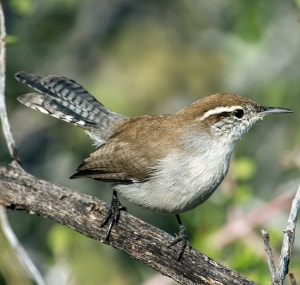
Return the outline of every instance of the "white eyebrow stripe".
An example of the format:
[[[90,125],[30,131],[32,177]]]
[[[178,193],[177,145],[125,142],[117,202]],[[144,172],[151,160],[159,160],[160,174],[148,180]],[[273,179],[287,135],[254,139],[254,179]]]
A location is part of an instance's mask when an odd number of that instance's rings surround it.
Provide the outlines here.
[[[243,107],[239,106],[232,106],[228,107],[222,106],[224,107],[217,107],[213,109],[207,111],[200,117],[196,119],[202,121],[204,120],[209,117],[209,116],[214,115],[220,114],[224,112],[231,112],[235,110],[236,109],[243,109]]]

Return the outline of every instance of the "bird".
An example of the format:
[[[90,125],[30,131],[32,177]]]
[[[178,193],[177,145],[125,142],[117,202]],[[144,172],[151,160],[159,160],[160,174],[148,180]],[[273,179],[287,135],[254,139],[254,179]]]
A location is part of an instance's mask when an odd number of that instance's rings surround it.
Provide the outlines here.
[[[113,226],[118,222],[122,208],[118,195],[131,202],[143,208],[166,214],[175,214],[179,227],[179,232],[169,246],[181,243],[176,260],[180,260],[189,244],[187,232],[181,219],[180,214],[196,207],[206,201],[216,190],[227,174],[233,149],[242,136],[258,121],[270,114],[291,113],[291,109],[275,107],[265,107],[247,98],[231,93],[218,93],[201,98],[173,114],[151,115],[145,115],[129,117],[116,113],[108,109],[79,84],[73,80],[63,76],[52,75],[40,76],[21,71],[16,73],[15,78],[36,91],[18,97],[19,101],[26,106],[65,121],[84,129],[96,146],[96,150],[87,157],[70,178],[88,178],[111,183],[113,190],[111,205],[106,217],[100,226],[108,225],[105,241],[108,242],[109,236]]]

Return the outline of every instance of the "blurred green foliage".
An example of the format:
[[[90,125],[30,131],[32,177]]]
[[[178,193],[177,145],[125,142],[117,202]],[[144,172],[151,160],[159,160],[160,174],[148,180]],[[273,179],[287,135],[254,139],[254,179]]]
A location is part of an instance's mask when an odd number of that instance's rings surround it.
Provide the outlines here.
[[[299,180],[299,151],[300,131],[299,125],[300,45],[299,1],[264,1],[202,0],[132,1],[63,0],[49,1],[27,0],[6,0],[4,4],[8,37],[7,74],[7,101],[13,131],[16,138],[24,167],[32,173],[42,178],[65,185],[77,191],[84,191],[110,202],[111,191],[108,185],[87,180],[68,181],[69,177],[84,158],[93,148],[84,133],[74,127],[28,109],[18,103],[15,97],[29,90],[14,80],[13,74],[20,70],[41,74],[61,74],[77,80],[110,109],[128,115],[163,113],[174,112],[201,97],[216,92],[234,92],[267,105],[287,107],[296,111],[292,116],[275,116],[257,124],[242,140],[236,148],[229,174],[220,188],[207,203],[194,210],[182,215],[194,247],[219,261],[262,284],[268,284],[270,279],[262,241],[259,230],[264,227],[270,231],[272,244],[276,254],[280,248],[282,234],[287,218],[286,210],[239,240],[221,246],[213,237],[224,227],[234,219],[255,211],[259,206],[288,191],[293,193]],[[49,284],[142,284],[155,274],[153,270],[121,253],[66,228],[32,215],[10,212],[10,220],[18,236],[44,275]],[[124,201],[130,212],[171,233],[178,232],[175,217],[162,216],[133,207]],[[296,238],[291,270],[299,281],[300,243]],[[0,151],[1,162],[6,164],[10,159],[4,146]],[[6,283],[0,279],[0,284]]]

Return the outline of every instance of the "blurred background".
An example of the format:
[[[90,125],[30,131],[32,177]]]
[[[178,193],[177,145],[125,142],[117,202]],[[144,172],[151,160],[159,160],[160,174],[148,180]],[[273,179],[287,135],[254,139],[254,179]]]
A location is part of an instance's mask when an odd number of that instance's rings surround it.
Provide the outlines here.
[[[210,200],[203,205],[182,215],[192,246],[209,256],[259,283],[268,284],[270,279],[260,229],[265,229],[270,232],[275,258],[278,256],[292,198],[299,184],[300,149],[299,107],[300,99],[300,0],[279,1],[191,0],[140,1],[128,0],[55,0],[49,1],[27,0],[3,0],[8,37],[7,60],[7,102],[10,120],[24,168],[38,177],[92,195],[109,202],[111,198],[111,189],[109,185],[86,179],[72,181],[68,179],[83,160],[93,149],[91,142],[82,130],[27,108],[19,103],[16,97],[30,90],[14,79],[14,73],[21,70],[39,74],[59,74],[75,79],[100,101],[111,110],[130,116],[145,114],[171,113],[204,96],[219,92],[233,92],[252,99],[264,105],[286,107],[294,110],[293,115],[271,116],[260,122],[240,141],[235,150],[228,176]],[[40,217],[22,212],[9,211],[9,220],[19,239],[43,275],[48,284],[116,284],[120,285],[145,284],[175,284],[169,278],[163,277],[145,265],[112,248],[85,237],[67,228]],[[122,200],[130,213],[172,234],[178,233],[176,219],[172,216],[164,216],[135,207]],[[290,270],[300,279],[300,242],[299,232],[295,242]],[[0,258],[0,284],[6,284],[13,276],[7,275],[5,259]],[[1,133],[0,162],[5,164],[11,161]]]

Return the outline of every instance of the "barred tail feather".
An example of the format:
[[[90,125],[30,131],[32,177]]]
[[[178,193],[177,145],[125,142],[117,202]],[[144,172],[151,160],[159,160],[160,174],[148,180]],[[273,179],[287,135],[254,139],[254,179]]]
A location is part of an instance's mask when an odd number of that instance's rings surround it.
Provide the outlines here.
[[[84,128],[94,141],[98,144],[100,144],[110,135],[112,128],[116,123],[125,118],[124,116],[117,114],[107,109],[99,102],[86,90],[79,84],[72,80],[62,76],[50,75],[43,77],[20,71],[15,75],[16,79],[40,93],[31,93],[23,95],[17,98],[19,101],[26,106],[73,124],[78,126]]]

